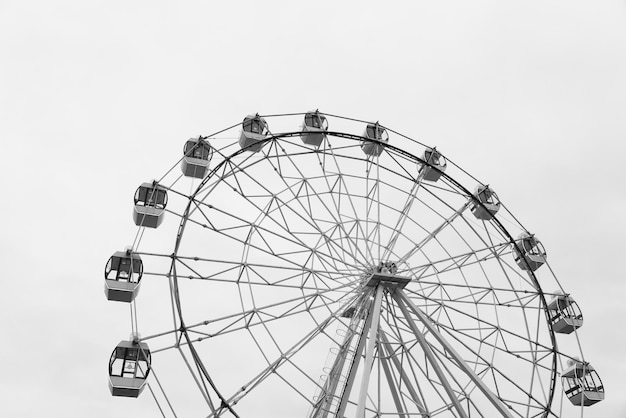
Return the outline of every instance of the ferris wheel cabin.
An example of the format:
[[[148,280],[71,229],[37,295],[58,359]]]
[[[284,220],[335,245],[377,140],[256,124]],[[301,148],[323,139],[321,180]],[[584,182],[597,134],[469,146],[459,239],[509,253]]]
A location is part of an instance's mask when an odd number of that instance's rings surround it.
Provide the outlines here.
[[[549,302],[547,307],[550,314],[550,321],[552,324],[553,330],[558,333],[569,334],[583,325],[583,317],[580,309],[572,297],[564,295],[557,295]]]
[[[500,207],[500,202],[496,194],[489,186],[483,185],[478,185],[475,190],[474,195],[477,199],[472,204],[471,211],[477,219],[484,220],[491,220],[498,211]]]
[[[143,272],[143,264],[140,256],[131,252],[129,249],[125,251],[117,251],[109,259],[105,268],[105,294],[108,300],[124,302],[132,302],[135,298],[139,290],[140,282]]]
[[[143,390],[150,370],[151,355],[147,343],[128,341],[121,341],[114,350],[111,356],[109,364],[109,388],[113,396],[128,397],[138,397]]]
[[[364,153],[369,156],[378,157],[381,155],[386,143],[389,141],[389,136],[385,128],[377,122],[375,123],[368,123],[362,136],[365,138],[361,143],[361,148]]]
[[[307,112],[304,117],[303,123],[301,128],[302,130],[301,138],[304,143],[308,145],[312,145],[316,147],[320,146],[322,142],[326,137],[325,133],[328,129],[328,123],[326,117],[322,115],[317,111],[313,112]]]
[[[523,232],[518,238],[517,242],[517,246],[514,246],[514,258],[516,263],[522,270],[531,271],[535,271],[546,262],[547,255],[545,250],[540,241],[536,239],[533,235],[527,232]]]
[[[256,152],[260,151],[263,147],[268,136],[268,126],[265,119],[256,114],[257,115],[249,115],[245,117],[242,123],[242,128],[239,140],[239,144],[241,148],[247,151]]]
[[[590,406],[600,401],[604,400],[604,390],[602,382],[598,374],[590,364],[585,362],[576,361],[563,371],[562,376],[563,385],[566,395],[572,403],[577,406]]]
[[[209,163],[212,156],[212,149],[207,141],[200,137],[198,138],[190,138],[185,144],[183,151],[183,159],[181,163],[181,170],[185,176],[200,179],[205,177],[208,171]]]
[[[436,182],[440,177],[442,172],[446,170],[447,162],[443,155],[434,148],[426,148],[422,158],[425,162],[425,164],[422,164],[420,168],[420,173],[422,173],[423,179],[427,181]]]
[[[155,182],[150,183],[143,183],[137,190],[134,197],[134,204],[133,219],[136,225],[151,228],[156,228],[162,223],[165,212],[165,208],[167,204],[167,190]]]

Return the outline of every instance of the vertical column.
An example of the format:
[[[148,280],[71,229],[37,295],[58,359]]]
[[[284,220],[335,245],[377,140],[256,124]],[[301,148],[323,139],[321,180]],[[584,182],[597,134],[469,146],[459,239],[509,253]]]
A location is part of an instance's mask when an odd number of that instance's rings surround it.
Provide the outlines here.
[[[369,335],[365,355],[365,359],[361,384],[358,401],[356,418],[364,418],[365,414],[365,406],[367,399],[367,395],[369,384],[369,380],[372,367],[374,350],[376,343],[380,317],[381,304],[383,292],[383,286],[379,284],[377,285],[373,308],[370,313],[372,319],[370,324]]]

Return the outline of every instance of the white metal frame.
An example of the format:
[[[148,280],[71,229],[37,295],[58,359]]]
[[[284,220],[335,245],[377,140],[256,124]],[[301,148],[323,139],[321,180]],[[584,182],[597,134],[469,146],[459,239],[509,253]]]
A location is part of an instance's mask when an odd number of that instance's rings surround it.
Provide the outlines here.
[[[187,411],[207,408],[201,416],[250,416],[262,398],[281,403],[281,408],[314,418],[337,416],[465,417],[474,416],[534,417],[560,415],[555,399],[558,359],[574,357],[560,351],[546,315],[546,294],[534,273],[521,271],[513,259],[516,232],[526,230],[504,206],[491,221],[476,220],[467,209],[475,202],[472,193],[476,180],[448,159],[448,168],[437,182],[422,182],[420,151],[427,146],[390,130],[390,140],[379,157],[361,152],[361,136],[329,129],[319,148],[301,143],[299,130],[271,134],[257,153],[240,150],[237,143],[238,124],[208,137],[215,148],[208,176],[190,187],[172,167],[158,182],[170,193],[169,217],[179,219],[174,248],[142,241],[144,229],[139,227],[132,250],[144,258],[144,282],[166,280],[172,323],[140,338],[150,342],[154,369],[167,369],[159,363],[159,353],[178,353],[192,390],[173,394],[158,381],[158,390],[150,389],[163,416],[188,416]],[[374,287],[364,285],[380,262],[395,262],[400,276],[410,278],[406,288],[381,283]],[[310,356],[311,347],[334,347],[325,364]],[[227,305],[213,295],[229,288],[239,298]],[[333,129],[333,122],[364,126],[365,122],[325,114]],[[137,307],[142,301],[131,303],[131,332],[138,333]],[[142,321],[149,322],[151,309],[163,311],[162,302],[157,306],[146,301]],[[229,357],[228,341],[235,341],[244,358]],[[236,366],[252,357],[259,359],[254,370]],[[304,115],[264,115],[272,127],[274,117],[300,117]],[[216,360],[233,363],[227,375]],[[544,280],[562,289],[553,273]],[[187,405],[190,391],[201,401]],[[211,298],[213,305],[204,304],[202,295]]]

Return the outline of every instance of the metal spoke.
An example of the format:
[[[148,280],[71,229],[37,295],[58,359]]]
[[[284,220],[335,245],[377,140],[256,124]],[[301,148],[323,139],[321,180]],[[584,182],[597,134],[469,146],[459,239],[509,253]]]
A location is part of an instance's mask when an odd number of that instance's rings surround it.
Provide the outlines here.
[[[393,235],[385,247],[385,250],[381,259],[387,259],[390,253],[392,253],[404,225],[409,216],[412,207],[423,179],[423,174],[420,174],[412,187],[410,192],[397,220],[393,229]],[[403,257],[399,259],[402,260]]]
[[[442,230],[453,222],[457,217],[461,216],[464,211],[469,207],[469,201],[456,211],[441,224],[436,228],[426,237],[416,245],[408,252],[399,259],[399,263],[406,261],[414,254],[420,250],[425,245],[436,237]]]

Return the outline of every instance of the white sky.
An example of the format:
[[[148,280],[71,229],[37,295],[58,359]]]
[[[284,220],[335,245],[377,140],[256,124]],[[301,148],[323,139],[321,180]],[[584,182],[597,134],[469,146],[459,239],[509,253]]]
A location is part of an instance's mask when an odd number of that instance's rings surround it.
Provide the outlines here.
[[[210,133],[240,121],[248,113],[302,112],[309,109],[375,121],[434,146],[494,189],[518,219],[543,241],[560,282],[576,298],[586,318],[581,334],[585,355],[604,379],[608,399],[586,411],[585,417],[626,417],[625,383],[624,276],[626,117],[626,3],[622,1],[532,1],[294,2],[245,2],[81,1],[0,1],[0,187],[4,196],[0,211],[0,251],[3,268],[0,328],[3,332],[0,416],[156,416],[157,412],[148,395],[136,400],[111,398],[107,388],[107,363],[113,346],[128,335],[128,311],[105,301],[101,271],[112,252],[131,242],[135,229],[130,217],[133,192],[139,183],[157,177],[178,159],[184,141],[190,136]]]

